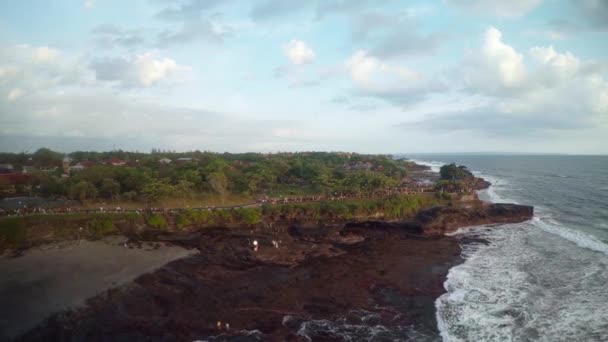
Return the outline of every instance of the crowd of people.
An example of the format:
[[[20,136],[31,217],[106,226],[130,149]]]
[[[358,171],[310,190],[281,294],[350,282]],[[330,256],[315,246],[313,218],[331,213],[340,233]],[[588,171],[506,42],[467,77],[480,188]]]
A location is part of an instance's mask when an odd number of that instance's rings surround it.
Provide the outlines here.
[[[139,208],[134,209],[130,208],[123,208],[119,206],[113,207],[83,208],[67,206],[47,207],[22,205],[16,208],[6,209],[0,208],[0,216],[20,216],[38,214],[58,214],[81,213],[134,213],[138,214],[151,213],[166,213],[179,212],[190,209],[193,210],[224,210],[245,207],[258,207],[264,205],[271,205],[295,203],[320,202],[327,201],[338,201],[358,199],[365,199],[384,198],[398,195],[417,194],[433,192],[434,190],[433,186],[429,184],[420,184],[416,183],[382,190],[369,193],[335,193],[330,195],[324,194],[315,195],[280,197],[268,197],[266,196],[256,199],[254,203],[230,206],[211,206],[176,208],[153,207]]]

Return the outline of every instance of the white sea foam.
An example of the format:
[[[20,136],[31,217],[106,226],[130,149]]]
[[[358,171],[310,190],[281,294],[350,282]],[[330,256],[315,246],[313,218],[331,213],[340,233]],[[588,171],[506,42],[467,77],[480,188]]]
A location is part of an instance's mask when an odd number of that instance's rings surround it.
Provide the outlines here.
[[[467,259],[465,263],[451,269],[444,285],[447,292],[436,300],[438,327],[444,341],[601,341],[608,339],[608,316],[600,314],[608,304],[608,292],[603,288],[608,280],[608,257],[601,253],[573,248],[570,243],[553,234],[549,234],[536,227],[536,221],[523,224],[506,225],[501,229],[486,229],[479,227],[467,232],[487,239],[489,244],[467,244],[463,256]]]
[[[608,245],[593,236],[580,231],[567,228],[560,224],[554,221],[550,223],[545,221],[549,221],[551,220],[534,217],[533,221],[535,225],[544,231],[554,234],[575,244],[580,247],[603,253],[608,255]]]
[[[414,159],[409,159],[419,165],[429,166],[430,167],[432,172],[439,172],[441,167],[441,166],[445,165],[445,163],[438,161],[426,161]]]
[[[604,290],[608,279],[608,245],[597,238],[582,231],[568,228],[554,218],[554,214],[547,208],[537,206],[532,221],[504,226],[500,229],[492,229],[486,226],[466,227],[450,235],[464,235],[485,238],[490,243],[468,243],[463,246],[462,256],[466,259],[465,263],[451,269],[444,286],[448,292],[436,300],[438,328],[444,341],[597,341],[608,341],[608,316],[602,314],[608,306],[608,292]],[[494,202],[518,202],[510,198],[514,188],[503,178],[474,172],[492,183],[489,189],[480,191],[480,198]]]

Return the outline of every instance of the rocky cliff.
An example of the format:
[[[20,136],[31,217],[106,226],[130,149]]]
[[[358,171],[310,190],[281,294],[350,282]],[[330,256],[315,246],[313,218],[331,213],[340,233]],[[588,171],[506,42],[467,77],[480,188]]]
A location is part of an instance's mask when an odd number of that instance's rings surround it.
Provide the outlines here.
[[[456,206],[438,206],[419,212],[413,219],[397,222],[385,222],[377,221],[355,222],[346,225],[348,229],[359,228],[372,227],[388,229],[398,229],[413,234],[428,236],[435,236],[453,232],[463,227],[487,224],[504,223],[515,223],[530,220],[533,216],[533,206],[502,203],[485,203],[478,201]]]

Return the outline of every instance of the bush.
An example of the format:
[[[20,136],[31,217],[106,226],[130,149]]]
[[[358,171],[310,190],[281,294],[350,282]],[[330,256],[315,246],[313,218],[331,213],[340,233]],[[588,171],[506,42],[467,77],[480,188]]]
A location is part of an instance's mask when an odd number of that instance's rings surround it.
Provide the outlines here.
[[[206,224],[213,222],[213,216],[211,212],[206,210],[201,211],[197,211],[190,209],[189,208],[186,212],[187,216],[188,216],[189,220],[195,224],[201,225]]]
[[[189,216],[188,213],[184,213],[184,214],[181,213],[177,215],[175,221],[177,228],[180,229],[184,228],[184,227],[192,225],[192,221],[191,221]]]
[[[236,214],[239,220],[241,220],[245,223],[249,225],[258,224],[261,220],[262,211],[258,208],[240,208],[236,210]]]
[[[110,218],[106,217],[97,217],[92,219],[88,224],[89,231],[93,238],[97,238],[97,239],[101,238],[106,235],[110,234],[116,231],[116,227]]]
[[[157,214],[152,214],[147,218],[146,223],[149,226],[156,229],[166,229],[168,226],[167,222],[164,216]]]
[[[8,217],[0,220],[0,251],[7,247],[14,246],[26,240],[26,229],[23,224],[23,220],[18,217]]]

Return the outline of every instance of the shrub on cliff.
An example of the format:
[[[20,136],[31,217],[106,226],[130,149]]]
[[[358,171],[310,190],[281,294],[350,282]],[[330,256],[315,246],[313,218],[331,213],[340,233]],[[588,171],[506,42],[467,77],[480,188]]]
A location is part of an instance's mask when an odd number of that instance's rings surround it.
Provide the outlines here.
[[[458,166],[454,163],[443,165],[440,169],[440,176],[442,180],[459,180],[474,177],[472,173],[467,169],[467,167],[462,165]]]
[[[186,212],[188,218],[192,223],[200,225],[208,224],[212,222],[213,221],[213,217],[212,212],[205,210],[200,211],[196,211],[191,209],[186,210]]]
[[[243,222],[249,225],[257,224],[261,221],[262,211],[258,208],[240,208],[235,211],[235,212],[238,219]]]
[[[0,220],[0,252],[7,248],[10,248],[15,246],[26,240],[27,235],[26,230],[24,227],[23,220],[19,217],[7,217]]]
[[[186,213],[180,213],[176,215],[175,222],[176,226],[178,229],[182,229],[185,227],[192,225],[193,222],[190,219],[189,215]]]
[[[116,231],[116,227],[112,221],[109,217],[97,217],[93,219],[88,223],[88,230],[91,236],[96,239],[102,238],[104,236],[112,233]]]
[[[149,216],[148,216],[146,220],[146,224],[149,226],[153,228],[160,229],[166,229],[168,226],[167,222],[164,216],[157,214],[153,214]]]

